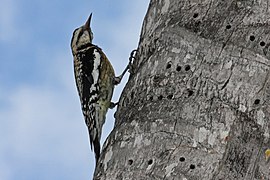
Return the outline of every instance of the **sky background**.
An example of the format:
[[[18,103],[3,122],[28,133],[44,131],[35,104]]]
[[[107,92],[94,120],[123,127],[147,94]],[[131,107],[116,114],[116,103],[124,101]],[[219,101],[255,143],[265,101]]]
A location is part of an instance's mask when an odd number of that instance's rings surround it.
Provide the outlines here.
[[[95,163],[94,155],[90,150],[87,129],[83,119],[73,73],[73,60],[70,48],[70,42],[73,30],[85,23],[90,13],[93,12],[91,25],[94,36],[94,43],[99,45],[107,55],[114,67],[118,76],[127,65],[130,52],[137,47],[143,20],[150,0],[138,0],[134,1],[120,0],[83,0],[79,1],[61,0],[1,0],[0,13],[0,135],[0,180],[88,180],[92,178]],[[114,120],[113,115],[115,110],[110,110],[107,116],[107,122],[103,130],[102,143],[113,127]],[[117,101],[125,82],[116,88],[113,100]]]

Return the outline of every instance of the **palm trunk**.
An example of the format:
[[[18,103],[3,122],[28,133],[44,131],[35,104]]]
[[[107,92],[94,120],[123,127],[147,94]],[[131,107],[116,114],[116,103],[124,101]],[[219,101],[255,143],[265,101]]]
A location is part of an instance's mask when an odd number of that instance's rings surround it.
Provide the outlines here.
[[[270,179],[270,163],[266,160],[265,153],[266,149],[270,148],[269,136],[270,96],[269,67],[270,63],[269,38],[270,0],[193,0],[189,1],[171,0],[151,0],[148,11],[144,20],[137,56],[128,82],[122,94],[116,114],[116,122],[115,127],[104,145],[99,164],[96,169],[94,179],[104,180],[133,179],[144,179],[207,180],[212,179],[219,180],[230,179]]]

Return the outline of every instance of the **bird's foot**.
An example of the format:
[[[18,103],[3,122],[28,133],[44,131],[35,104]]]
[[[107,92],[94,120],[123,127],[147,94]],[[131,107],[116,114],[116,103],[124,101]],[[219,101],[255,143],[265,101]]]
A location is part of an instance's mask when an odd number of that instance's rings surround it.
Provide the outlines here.
[[[129,62],[129,63],[126,67],[121,75],[117,77],[114,77],[113,82],[114,86],[115,85],[121,84],[120,83],[123,77],[128,70],[130,70],[130,72],[131,74],[133,61],[135,58],[135,54],[137,51],[136,49],[134,50],[130,53]]]

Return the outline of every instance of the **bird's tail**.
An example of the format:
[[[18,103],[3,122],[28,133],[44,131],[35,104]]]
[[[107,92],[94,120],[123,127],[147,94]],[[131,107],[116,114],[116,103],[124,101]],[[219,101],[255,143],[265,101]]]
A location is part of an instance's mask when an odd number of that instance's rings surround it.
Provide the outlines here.
[[[93,146],[94,146],[94,150],[96,162],[96,165],[100,156],[100,136],[98,135],[98,131],[101,131],[99,130],[94,126],[95,127],[93,127],[87,130],[89,130],[90,146],[92,151],[93,150]]]
[[[95,138],[93,142],[94,146],[94,149],[96,162],[97,165],[100,155],[100,142],[96,137],[96,140]]]
[[[95,108],[89,108],[94,110],[91,113],[92,116],[90,116],[91,120],[89,121],[91,122],[89,127],[88,127],[90,139],[90,142],[91,150],[93,150],[93,145],[94,147],[95,156],[96,160],[96,164],[98,161],[100,156],[100,152],[101,148],[100,142],[102,130],[102,127],[105,121],[107,108],[105,108],[105,109],[96,104],[93,107]]]

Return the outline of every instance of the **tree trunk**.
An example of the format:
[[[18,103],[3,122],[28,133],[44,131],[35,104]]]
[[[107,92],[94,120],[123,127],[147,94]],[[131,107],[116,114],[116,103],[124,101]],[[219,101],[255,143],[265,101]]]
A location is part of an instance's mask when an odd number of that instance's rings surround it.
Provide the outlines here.
[[[136,61],[134,62],[133,71],[122,94],[116,114],[116,125],[104,145],[100,161],[95,173],[94,179],[104,180],[137,179],[141,180],[154,179],[195,180],[254,179],[263,180],[270,179],[270,164],[265,156],[265,152],[270,146],[269,138],[270,94],[269,70],[270,44],[269,38],[270,0],[192,0],[188,1],[172,0],[151,0],[148,11],[144,20]]]

